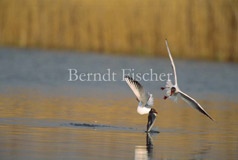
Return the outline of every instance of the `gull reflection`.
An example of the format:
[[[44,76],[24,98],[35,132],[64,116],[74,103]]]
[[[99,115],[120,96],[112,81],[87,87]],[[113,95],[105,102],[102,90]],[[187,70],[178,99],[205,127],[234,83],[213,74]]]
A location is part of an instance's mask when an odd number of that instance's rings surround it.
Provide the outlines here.
[[[153,159],[153,143],[152,138],[150,134],[151,133],[146,133],[146,146],[136,146],[135,149],[135,160],[149,160]]]

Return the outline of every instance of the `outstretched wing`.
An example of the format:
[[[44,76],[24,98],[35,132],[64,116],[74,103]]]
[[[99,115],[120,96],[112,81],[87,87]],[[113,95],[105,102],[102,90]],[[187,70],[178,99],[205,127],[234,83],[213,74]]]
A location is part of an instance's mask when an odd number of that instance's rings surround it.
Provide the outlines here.
[[[177,86],[177,77],[175,65],[170,51],[168,44],[167,39],[165,41],[168,53],[170,58],[172,69],[173,69],[174,79],[175,86]]]
[[[146,105],[149,99],[151,99],[150,95],[146,92],[145,91],[143,87],[138,81],[134,80],[130,77],[129,76],[125,76],[125,80],[129,86],[136,96],[138,100],[142,103],[143,106],[147,106]],[[153,98],[152,96],[152,100],[153,102]]]
[[[201,106],[196,100],[189,96],[185,93],[181,91],[179,91],[179,95],[180,94],[182,99],[186,102],[192,107],[208,117],[209,118],[214,121],[214,120]]]

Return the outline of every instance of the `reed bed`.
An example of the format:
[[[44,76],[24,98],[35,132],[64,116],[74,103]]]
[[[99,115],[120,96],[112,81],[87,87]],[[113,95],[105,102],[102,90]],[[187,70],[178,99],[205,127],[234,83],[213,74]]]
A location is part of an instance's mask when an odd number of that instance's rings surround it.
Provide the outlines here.
[[[77,50],[89,52],[98,52],[108,54],[124,54],[148,56],[167,56],[164,39],[167,38],[174,56],[177,57],[191,59],[199,59],[223,61],[238,61],[238,0],[218,0],[214,1],[206,0],[178,0],[174,1],[168,0],[0,0],[0,46],[7,46],[29,47],[51,49],[64,49]]]

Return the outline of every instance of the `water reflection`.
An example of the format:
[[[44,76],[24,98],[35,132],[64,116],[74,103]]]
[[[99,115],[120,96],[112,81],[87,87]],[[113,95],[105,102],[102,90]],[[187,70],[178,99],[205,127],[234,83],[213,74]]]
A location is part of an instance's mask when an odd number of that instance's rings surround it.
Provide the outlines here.
[[[135,160],[149,160],[153,159],[153,141],[151,136],[150,133],[146,133],[146,146],[136,146],[135,149]]]
[[[237,135],[237,103],[202,101],[205,106],[211,106],[210,110],[216,117],[217,122],[213,123],[202,117],[190,108],[184,107],[177,107],[172,103],[160,101],[158,109],[160,114],[159,118],[155,125],[159,127],[160,132],[158,137],[157,131],[153,131],[152,133],[144,134],[144,126],[147,116],[139,116],[135,111],[134,102],[123,97],[116,99],[105,100],[94,98],[92,102],[85,98],[79,98],[62,96],[54,97],[47,97],[44,95],[35,96],[34,91],[30,94],[8,95],[0,95],[0,109],[1,113],[0,124],[0,140],[1,144],[0,149],[2,159],[11,156],[12,159],[47,159],[70,159],[137,159],[135,160],[145,159],[237,159],[238,156],[237,151],[238,142]],[[177,105],[183,105],[179,101]]]

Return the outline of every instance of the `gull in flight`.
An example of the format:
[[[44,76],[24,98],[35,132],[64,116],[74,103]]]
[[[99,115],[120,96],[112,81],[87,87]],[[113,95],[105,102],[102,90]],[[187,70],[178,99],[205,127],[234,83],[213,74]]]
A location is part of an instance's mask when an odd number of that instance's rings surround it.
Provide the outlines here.
[[[129,86],[136,96],[136,98],[139,103],[137,108],[137,112],[142,115],[147,114],[148,114],[148,117],[147,128],[146,132],[150,132],[155,122],[156,117],[158,113],[157,112],[153,107],[152,109],[153,103],[153,95],[148,92],[145,91],[143,87],[138,81],[134,80],[130,77],[129,76],[125,76],[125,80]]]
[[[168,44],[167,40],[165,40],[166,45],[168,53],[170,58],[172,69],[173,69],[174,81],[175,84],[172,84],[171,80],[168,80],[165,87],[161,87],[162,90],[166,89],[167,96],[164,96],[164,99],[170,98],[175,101],[177,101],[178,96],[179,96],[192,107],[208,117],[209,118],[214,121],[214,120],[201,106],[197,101],[185,93],[180,90],[178,86],[177,79],[176,70],[174,62],[172,57],[171,54]]]

